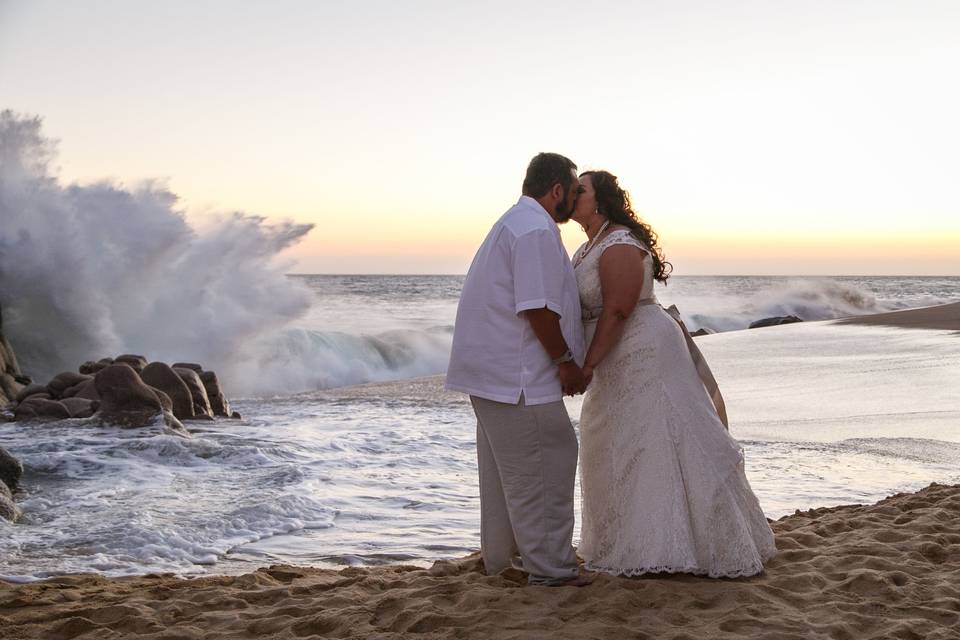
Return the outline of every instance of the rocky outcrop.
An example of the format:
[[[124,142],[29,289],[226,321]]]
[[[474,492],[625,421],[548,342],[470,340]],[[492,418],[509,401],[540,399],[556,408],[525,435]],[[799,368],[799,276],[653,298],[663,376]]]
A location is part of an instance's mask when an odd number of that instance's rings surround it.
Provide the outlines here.
[[[232,417],[231,410],[229,403],[221,389],[218,377],[214,371],[201,371],[199,376],[207,394],[213,414],[216,416],[227,417]]]
[[[787,315],[789,316],[773,317],[767,318],[753,322],[749,326],[750,329],[800,322],[804,321],[800,318],[793,315]]]
[[[94,380],[101,401],[99,413],[104,420],[126,427],[142,427],[153,422],[157,415],[162,413],[164,408],[157,394],[141,380],[136,371],[126,364],[113,364],[98,372]]]
[[[0,519],[4,519],[15,522],[21,515],[21,511],[17,506],[14,501],[13,495],[8,486],[0,482]]]
[[[93,375],[114,362],[112,358],[104,358],[98,361],[88,361],[82,364],[79,368],[79,373],[84,374]]]
[[[4,449],[0,447],[0,518],[12,521],[16,521],[22,514],[14,502],[13,492],[17,489],[23,470],[22,464]]]
[[[716,332],[708,328],[701,328],[697,330],[690,333],[690,337],[698,337],[706,335],[711,335]]]
[[[0,309],[0,407],[4,407],[15,400],[22,388],[32,382],[29,378],[23,375],[14,352],[3,332],[2,317],[2,309]]]
[[[97,400],[92,400],[81,398],[72,397],[61,400],[60,403],[67,408],[72,418],[88,418],[93,416],[99,408],[100,402]]]
[[[191,390],[181,377],[167,364],[160,362],[152,362],[145,367],[141,374],[141,379],[148,385],[165,393],[171,400],[173,414],[180,420],[193,418],[195,414]]]
[[[6,450],[0,447],[0,482],[6,485],[11,491],[15,491],[19,487],[19,482],[23,472],[22,464]]]
[[[162,362],[148,362],[144,356],[125,354],[117,357],[84,362],[79,372],[65,371],[57,375],[45,385],[35,384],[19,388],[7,410],[15,421],[35,421],[39,422],[96,417],[123,427],[140,427],[154,424],[161,414],[167,426],[180,435],[190,436],[180,420],[214,420],[215,416],[239,418],[239,414],[231,410],[215,372],[203,370],[202,365],[191,363],[177,363],[185,366],[173,368]]]
[[[65,397],[69,397],[66,392],[75,388],[92,379],[93,376],[81,374],[76,372],[67,371],[56,375],[46,386],[48,392],[54,399],[61,399]]]
[[[50,397],[50,396],[45,385],[33,383],[22,388],[13,401],[19,404],[29,397],[35,395],[41,395],[45,397]]]
[[[32,395],[15,407],[14,414],[14,419],[18,421],[29,420],[54,421],[71,418],[71,414],[67,407],[57,400],[41,397],[43,394]]]
[[[193,408],[195,417],[206,416],[213,417],[213,411],[204,386],[199,376],[195,370],[176,366],[173,370],[184,382],[188,388],[192,397]]]

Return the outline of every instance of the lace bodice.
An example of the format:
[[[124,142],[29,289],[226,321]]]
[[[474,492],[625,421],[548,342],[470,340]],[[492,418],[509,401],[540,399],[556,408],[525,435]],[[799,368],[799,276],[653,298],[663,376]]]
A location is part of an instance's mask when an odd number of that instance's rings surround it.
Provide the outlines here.
[[[575,253],[573,258],[582,308],[586,310],[595,310],[602,307],[602,298],[600,276],[600,258],[604,251],[610,247],[619,244],[626,244],[634,246],[642,250],[645,254],[644,259],[643,282],[639,298],[645,299],[654,297],[653,272],[653,260],[646,246],[642,243],[627,229],[616,229],[603,238],[581,259],[582,255],[589,243],[582,245]]]

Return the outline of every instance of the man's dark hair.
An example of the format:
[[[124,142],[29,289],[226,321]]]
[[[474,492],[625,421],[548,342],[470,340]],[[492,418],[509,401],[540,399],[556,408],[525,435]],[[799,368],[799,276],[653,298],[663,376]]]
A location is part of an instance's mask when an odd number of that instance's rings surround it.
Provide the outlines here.
[[[566,190],[570,187],[574,179],[574,175],[571,171],[576,172],[577,166],[569,159],[559,154],[542,152],[532,159],[528,166],[522,188],[522,194],[534,198],[539,198],[547,194],[554,185],[558,183]]]

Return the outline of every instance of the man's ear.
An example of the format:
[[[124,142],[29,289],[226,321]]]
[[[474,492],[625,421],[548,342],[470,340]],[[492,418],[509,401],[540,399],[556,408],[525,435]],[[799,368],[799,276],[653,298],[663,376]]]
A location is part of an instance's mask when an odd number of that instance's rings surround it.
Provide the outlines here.
[[[565,195],[563,186],[559,182],[553,185],[551,191],[551,195],[559,201],[562,201]]]

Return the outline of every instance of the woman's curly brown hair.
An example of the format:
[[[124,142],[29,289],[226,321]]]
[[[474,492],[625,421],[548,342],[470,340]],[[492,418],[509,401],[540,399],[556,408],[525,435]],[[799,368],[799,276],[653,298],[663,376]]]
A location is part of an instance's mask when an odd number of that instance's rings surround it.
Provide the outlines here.
[[[665,285],[673,268],[671,263],[666,261],[661,249],[658,245],[658,236],[649,225],[641,221],[633,210],[628,192],[621,188],[617,177],[609,172],[601,170],[583,172],[580,177],[589,176],[595,192],[598,212],[614,223],[628,227],[634,236],[649,249],[654,265],[653,277]]]

